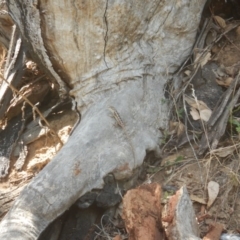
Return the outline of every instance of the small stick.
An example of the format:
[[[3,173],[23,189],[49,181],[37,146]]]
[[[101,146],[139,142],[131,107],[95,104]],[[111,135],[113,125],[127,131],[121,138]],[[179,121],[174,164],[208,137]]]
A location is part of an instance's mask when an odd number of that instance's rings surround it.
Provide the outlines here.
[[[5,66],[4,73],[6,73],[9,67],[10,63],[14,48],[16,44],[17,38],[16,40],[17,36],[17,32],[16,25],[13,25],[11,37],[10,41],[9,48],[6,61]]]

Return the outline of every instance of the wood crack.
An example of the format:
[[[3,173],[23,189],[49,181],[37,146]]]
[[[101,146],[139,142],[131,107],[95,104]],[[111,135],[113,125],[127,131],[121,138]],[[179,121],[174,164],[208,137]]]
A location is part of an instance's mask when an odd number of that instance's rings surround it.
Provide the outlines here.
[[[106,31],[104,39],[104,51],[103,49],[104,60],[106,67],[109,68],[106,61],[106,52],[108,37],[108,25],[107,14],[108,4],[108,0],[106,1],[106,5],[105,10],[103,18],[106,25]]]

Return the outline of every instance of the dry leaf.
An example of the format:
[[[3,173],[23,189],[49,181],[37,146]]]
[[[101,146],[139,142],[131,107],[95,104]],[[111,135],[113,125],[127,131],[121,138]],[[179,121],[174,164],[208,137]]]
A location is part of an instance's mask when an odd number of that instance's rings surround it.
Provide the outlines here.
[[[182,132],[185,132],[185,125],[181,122],[178,123],[177,132],[177,136],[180,136],[184,133]]]
[[[176,133],[176,126],[177,122],[169,121],[169,134],[171,134],[171,135],[175,133]]]
[[[190,198],[191,200],[205,205],[207,204],[206,200],[195,195],[192,195],[191,193]]]
[[[191,71],[190,70],[186,70],[184,73],[188,76],[192,75],[191,74]]]
[[[176,134],[178,125],[178,122],[176,122],[170,121],[169,124],[169,134],[171,135]]]
[[[175,134],[176,132],[177,136],[183,135],[181,134],[185,131],[185,127],[184,125],[181,121],[179,122],[174,122],[170,121],[169,126],[169,133],[171,134]]]
[[[207,105],[202,101],[192,98],[191,98],[186,95],[185,94],[185,99],[188,104],[192,107],[199,110],[208,109],[209,109]]]
[[[191,98],[187,96],[185,96],[185,99],[187,103],[191,106],[191,110],[190,113],[194,120],[198,120],[201,119],[206,122],[210,119],[212,112],[208,107],[203,101],[199,101],[196,99]]]
[[[199,112],[194,108],[192,106],[191,109],[190,113],[194,121],[195,120],[199,120],[200,118]]]
[[[211,54],[209,51],[208,53],[204,55],[201,59],[200,64],[202,68],[203,68],[203,67],[211,58]]]
[[[213,203],[217,197],[219,192],[219,184],[217,182],[211,181],[208,184],[208,194],[209,200],[208,198],[207,208],[209,208]]]
[[[201,53],[197,52],[196,51],[195,61],[194,59],[195,65],[194,63],[194,67],[195,69],[198,65],[199,60],[202,55]]]
[[[196,56],[195,61],[194,59],[195,64],[195,68],[200,62],[201,67],[203,67],[211,58],[211,54],[212,53],[208,52],[207,53],[203,55],[202,53],[197,53]]]
[[[218,84],[219,85],[226,87],[228,87],[231,83],[233,80],[233,78],[229,77],[228,78],[219,80],[217,78],[216,81]]]
[[[228,147],[221,148],[211,151],[211,153],[214,153],[216,155],[220,157],[226,157],[232,154],[236,149],[236,148],[235,146],[232,146]]]
[[[207,46],[214,42],[218,34],[217,33],[214,29],[211,29],[211,31],[209,31],[205,39],[205,42]]]
[[[224,19],[219,16],[214,16],[215,21],[217,22],[220,27],[224,29],[225,27],[226,29],[226,23]]]
[[[239,70],[240,64],[239,62],[236,63],[231,66],[225,67],[224,68],[225,72],[230,76],[234,77],[235,76],[237,75]]]
[[[210,119],[212,112],[210,109],[204,109],[200,111],[200,117],[203,121],[208,122],[209,118]]]

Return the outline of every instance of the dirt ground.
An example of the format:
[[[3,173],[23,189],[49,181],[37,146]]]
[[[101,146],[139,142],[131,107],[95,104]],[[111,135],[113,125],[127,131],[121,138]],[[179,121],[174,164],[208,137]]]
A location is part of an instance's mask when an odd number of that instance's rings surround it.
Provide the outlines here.
[[[161,170],[152,176],[152,181],[157,182],[166,186],[176,187],[178,189],[183,186],[187,186],[190,197],[192,200],[196,215],[197,215],[202,238],[209,231],[211,224],[217,222],[223,224],[225,231],[238,233],[239,229],[240,206],[239,197],[239,177],[238,173],[239,169],[239,158],[237,154],[231,154],[227,157],[221,158],[214,154],[210,154],[203,158],[195,159],[191,147],[187,147],[178,151],[168,159],[174,164],[170,167],[166,167],[166,170]],[[208,210],[207,206],[208,198],[207,186],[210,181],[216,182],[221,186],[217,197],[212,206]],[[163,194],[163,202],[168,200],[167,199],[173,194],[166,191]],[[181,163],[175,163],[178,158],[182,158]]]

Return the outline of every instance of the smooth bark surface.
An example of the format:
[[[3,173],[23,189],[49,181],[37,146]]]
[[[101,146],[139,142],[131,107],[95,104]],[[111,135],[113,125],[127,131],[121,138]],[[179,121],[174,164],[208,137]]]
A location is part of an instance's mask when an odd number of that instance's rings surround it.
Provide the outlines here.
[[[8,4],[13,18],[20,30],[33,57],[60,85],[60,90],[62,95],[66,94],[65,86],[71,88],[70,94],[75,98],[82,116],[82,120],[67,143],[57,155],[23,191],[11,209],[0,224],[0,239],[37,239],[46,226],[67,209],[83,194],[94,188],[101,188],[103,184],[103,177],[112,171],[117,179],[122,179],[131,175],[134,168],[141,165],[147,151],[153,150],[160,155],[159,142],[162,133],[157,129],[166,127],[168,108],[167,104],[163,103],[164,95],[164,85],[189,54],[194,42],[202,10],[205,0],[127,1],[113,0],[105,1],[101,0],[93,1],[42,1],[10,0]],[[131,140],[132,148],[122,129],[114,126],[115,120],[108,109],[109,105],[115,107],[120,115]]]

